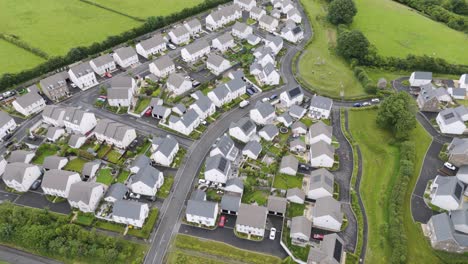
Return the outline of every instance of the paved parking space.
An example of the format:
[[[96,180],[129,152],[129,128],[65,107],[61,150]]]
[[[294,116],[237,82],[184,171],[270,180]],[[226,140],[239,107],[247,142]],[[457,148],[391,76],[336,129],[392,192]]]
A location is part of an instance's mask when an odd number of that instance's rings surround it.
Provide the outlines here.
[[[6,192],[0,191],[0,203],[5,202],[3,201],[8,201],[12,202],[20,196],[17,194],[10,193]]]
[[[51,211],[63,214],[70,214],[71,210],[71,209],[67,201],[62,202],[58,203],[53,203],[47,200],[45,196],[42,194],[38,192],[26,192],[16,199],[15,203],[20,205],[37,208],[42,209],[46,208],[46,207],[50,209]]]

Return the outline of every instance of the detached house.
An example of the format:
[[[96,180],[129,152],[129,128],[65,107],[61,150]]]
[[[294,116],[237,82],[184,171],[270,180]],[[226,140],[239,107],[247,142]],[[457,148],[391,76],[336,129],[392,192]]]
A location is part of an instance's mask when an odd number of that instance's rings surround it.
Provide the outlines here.
[[[177,73],[174,73],[170,74],[166,84],[168,89],[176,95],[180,95],[186,92],[192,88],[192,84],[190,80],[181,74]]]
[[[242,12],[240,8],[237,4],[230,4],[232,5],[227,5],[220,7],[216,10],[211,12],[206,18],[205,20],[206,24],[206,28],[211,31],[214,31],[224,26],[229,23],[234,21],[242,17]]]
[[[413,72],[410,77],[409,80],[410,85],[413,87],[418,87],[424,85],[430,84],[432,81],[432,72]]]
[[[211,71],[214,75],[219,75],[231,67],[231,62],[226,59],[216,54],[213,53],[208,55],[208,58],[206,62],[207,69]]]
[[[298,9],[294,7],[295,8],[290,9],[289,11],[285,12],[287,15],[287,19],[291,20],[298,24],[300,24],[302,21],[302,17]]]
[[[261,16],[258,21],[259,21],[259,26],[260,28],[269,32],[272,33],[276,31],[279,23],[277,19],[265,14]]]
[[[271,124],[264,126],[264,128],[259,131],[258,135],[262,138],[267,141],[273,141],[274,138],[279,134],[279,130],[275,125]]]
[[[459,106],[455,108],[448,108],[439,112],[436,118],[436,121],[442,133],[449,134],[455,134],[459,135],[464,134],[467,129],[465,124],[468,120],[468,111],[467,107],[463,106]]]
[[[164,181],[163,173],[150,165],[151,164],[147,164],[147,165],[139,169],[137,173],[131,177],[130,182],[130,188],[133,193],[141,194],[146,196],[155,197],[158,189],[163,185]]]
[[[466,138],[460,139],[462,138],[454,138],[447,148],[447,151],[449,156],[448,161],[454,165],[458,167],[465,165],[468,165],[468,139]]]
[[[27,192],[30,188],[33,183],[40,177],[41,173],[40,168],[37,166],[24,163],[17,162],[13,162],[6,165],[2,178],[4,182],[8,187],[13,189],[19,192]]]
[[[68,201],[71,207],[76,208],[85,213],[91,213],[95,211],[100,201],[104,194],[105,190],[104,185],[98,183],[90,182],[80,182],[82,181],[71,184],[68,197]]]
[[[179,132],[185,135],[190,135],[193,131],[194,129],[198,127],[201,121],[199,116],[195,110],[194,109],[190,109],[184,114],[180,117],[174,116],[175,115],[170,116],[169,121],[169,125],[168,125],[171,129]]]
[[[70,95],[70,92],[67,84],[65,79],[68,78],[68,74],[65,72],[61,72],[45,78],[40,81],[40,85],[42,89],[42,92],[51,100],[57,102],[64,98],[65,98]]]
[[[46,104],[45,100],[38,93],[34,91],[32,91],[24,95],[18,97],[13,101],[12,105],[16,111],[20,113],[25,116],[29,116],[37,113],[41,111],[45,108]]]
[[[79,182],[81,182],[81,178],[79,174],[75,172],[65,171],[63,170],[54,169],[45,171],[43,181],[41,185],[42,189],[46,195],[57,196],[65,198],[68,198],[70,190],[72,184]]]
[[[304,96],[302,89],[298,86],[298,87],[293,88],[283,92],[280,95],[280,100],[282,105],[289,108],[290,107],[294,105],[297,105],[302,103]]]
[[[317,95],[313,95],[315,96],[311,99],[310,107],[310,111],[309,114],[312,118],[317,119],[323,119],[321,118],[328,119],[330,116],[331,111],[333,103],[331,99]]]
[[[235,4],[239,5],[242,10],[249,11],[254,7],[256,6],[256,1],[254,0],[234,0],[234,4]]]
[[[145,58],[148,59],[149,57],[165,51],[167,48],[166,42],[162,35],[158,34],[148,39],[144,40],[137,44],[136,45],[136,52]]]
[[[230,48],[232,48],[235,46],[234,39],[229,32],[227,32],[222,35],[212,40],[212,47],[224,53],[225,52]]]
[[[307,197],[314,200],[325,197],[332,197],[334,192],[334,175],[327,170],[322,168],[310,172],[309,181],[307,188]]]
[[[79,64],[78,64],[70,68],[68,72],[70,79],[76,86],[82,90],[86,90],[98,84],[95,74],[89,62],[84,62]]]
[[[149,208],[146,203],[142,203],[135,201],[123,200],[119,200],[114,203],[112,210],[112,220],[117,223],[134,226],[135,227],[142,228],[146,218],[148,217],[149,212]]]
[[[221,84],[207,94],[207,95],[215,105],[215,106],[220,108],[221,107],[225,104],[226,104],[232,101],[232,98],[229,89],[226,84]]]
[[[181,45],[189,42],[190,40],[190,33],[188,29],[184,26],[180,25],[181,26],[178,26],[169,32],[168,35],[170,38],[171,42],[177,45]]]
[[[297,173],[299,163],[296,157],[292,155],[286,155],[288,156],[284,156],[281,161],[280,166],[279,172],[281,173],[295,176]]]
[[[138,56],[134,48],[132,47],[123,47],[114,51],[113,57],[115,61],[120,67],[125,68],[135,65],[139,62]]]
[[[44,122],[48,124],[52,125],[56,127],[63,127],[64,123],[63,119],[66,111],[66,109],[55,105],[46,105],[42,113],[42,117]]]
[[[276,117],[275,109],[274,108],[270,103],[258,101],[256,104],[254,109],[250,110],[250,118],[256,123],[260,125],[272,124],[275,121]]]
[[[130,76],[117,76],[112,78],[111,83],[111,87],[107,89],[108,103],[110,106],[119,107],[129,107],[135,104],[133,97],[136,92],[136,84],[135,79]]]
[[[283,27],[280,33],[281,37],[288,41],[293,43],[297,43],[304,39],[304,33],[303,29],[299,26],[290,27],[284,26],[286,27]]]
[[[292,117],[296,119],[301,119],[306,114],[307,110],[304,108],[298,105],[292,105],[289,109],[289,115]]]
[[[344,262],[344,252],[345,246],[344,242],[336,233],[332,233],[324,236],[323,240],[318,248],[311,247],[308,254],[307,263],[318,264],[326,263],[329,264],[339,264]]]
[[[243,181],[239,178],[231,178],[226,181],[226,185],[224,188],[225,192],[238,194],[241,195],[243,194],[244,186]]]
[[[310,158],[311,166],[314,167],[322,167],[329,168],[333,167],[334,161],[334,155],[335,151],[333,147],[329,144],[323,141],[319,141],[310,145]]]
[[[449,214],[445,212],[432,216],[425,227],[425,232],[429,237],[432,247],[438,250],[442,250],[450,252],[462,253],[468,251],[468,235],[466,229],[468,218],[465,211],[457,210],[458,211],[453,211]]]
[[[44,158],[43,167],[46,170],[50,170],[55,169],[60,170],[64,167],[65,167],[68,162],[68,160],[66,157],[62,157],[54,155]]]
[[[237,216],[235,228],[237,232],[243,233],[249,235],[253,235],[263,237],[265,232],[265,228],[267,216],[267,208],[255,205],[241,204],[239,208],[238,216]]]
[[[418,106],[421,111],[432,112],[439,112],[442,105],[452,102],[452,98],[445,88],[434,88],[431,83],[424,85],[420,86],[421,90],[417,98],[417,102]]]
[[[246,156],[251,159],[256,160],[257,160],[262,150],[262,145],[257,141],[251,140],[253,141],[249,141],[244,147],[242,151],[242,155]]]
[[[170,74],[175,73],[176,70],[175,65],[172,60],[168,55],[164,55],[156,60],[149,64],[149,69],[151,73],[160,78],[164,78]]]
[[[343,219],[343,214],[341,210],[341,204],[332,197],[324,197],[316,200],[314,207],[312,209],[312,218],[313,226],[319,228],[337,232],[340,231]]]
[[[264,41],[265,41],[265,43],[266,47],[270,47],[273,53],[273,54],[277,55],[283,47],[283,40],[281,37],[268,34],[270,35],[267,35]]]
[[[101,142],[105,141],[107,144],[112,145],[118,148],[124,149],[127,148],[130,143],[134,141],[137,137],[135,129],[126,125],[113,121],[109,119],[102,119],[96,127],[94,131],[97,140]]]
[[[259,44],[261,40],[261,38],[253,34],[249,34],[247,37],[247,41],[250,45],[255,46]]]
[[[305,198],[305,194],[303,190],[298,188],[287,189],[287,193],[286,197],[289,202],[300,204],[304,204]]]
[[[322,141],[328,144],[331,144],[332,140],[332,127],[327,125],[321,121],[318,121],[318,122],[311,125],[309,129],[308,138],[309,136],[309,144],[313,144]]]
[[[303,135],[307,134],[307,126],[303,123],[300,121],[296,121],[291,127],[293,133],[297,135]]]
[[[446,177],[438,175],[434,180],[430,186],[431,192],[431,203],[445,210],[449,211],[458,209],[463,201],[463,197],[464,187],[463,183],[459,181],[457,177]]]
[[[293,245],[304,247],[308,244],[310,239],[312,228],[312,222],[308,220],[305,216],[297,216],[292,218],[291,223],[290,237]]]
[[[105,75],[105,73],[112,72],[116,70],[116,64],[112,55],[110,54],[105,54],[91,60],[90,63],[91,68],[93,69],[95,73],[101,76]]]
[[[256,133],[256,126],[254,122],[250,119],[246,117],[240,119],[236,122],[231,123],[229,130],[229,135],[234,138],[244,143],[249,142]]]
[[[466,89],[468,89],[468,74],[462,74],[460,77],[458,84],[459,84],[459,88]]]
[[[63,122],[67,131],[71,132],[85,135],[95,127],[97,123],[94,113],[84,111],[80,109],[73,107],[65,107],[65,113],[63,118]]]
[[[111,185],[107,192],[105,197],[104,200],[108,202],[114,203],[117,201],[124,199],[127,195],[129,190],[125,184],[119,182]]]
[[[190,35],[193,36],[201,32],[202,30],[202,26],[199,20],[195,18],[188,21],[189,22],[184,23],[184,27],[188,30]]]
[[[258,74],[254,74],[258,81],[264,85],[278,85],[280,81],[280,76],[278,72],[275,68],[273,63],[269,63],[260,69],[260,70]]]
[[[237,147],[235,147],[234,141],[227,135],[226,134],[219,138],[219,139],[214,145],[211,151],[210,152],[210,156],[213,156],[220,155],[231,161],[233,161],[237,158],[239,151]]]
[[[181,48],[181,53],[182,59],[186,62],[194,62],[200,59],[204,56],[210,53],[210,47],[208,43],[205,39],[200,39],[195,42],[182,49]]]
[[[81,147],[82,146],[83,146],[87,139],[84,135],[80,134],[73,134],[72,136],[71,134],[69,141],[68,140],[68,145],[72,148],[76,149]]]
[[[196,101],[196,102],[189,106],[190,109],[194,109],[197,113],[198,114],[200,119],[204,120],[208,117],[214,114],[216,109],[214,103],[206,96],[200,96]]]
[[[6,113],[2,111],[0,111],[0,140],[4,138],[4,137],[12,132],[13,132],[17,125],[14,119]]]
[[[250,18],[258,21],[263,15],[266,15],[266,11],[259,7],[256,6],[252,7],[249,13],[249,16]]]
[[[217,203],[206,201],[206,195],[204,192],[200,192],[199,195],[193,195],[188,201],[186,211],[186,220],[189,222],[210,227],[216,225],[216,221],[219,209]]]
[[[165,138],[161,137],[153,140],[152,145],[152,149],[153,153],[150,158],[155,161],[155,162],[164,166],[170,166],[172,163],[179,149],[179,145],[177,141],[172,136],[168,135]]]
[[[233,27],[232,30],[232,35],[235,37],[242,39],[247,39],[247,38],[249,35],[253,34],[253,30],[252,27],[244,23],[240,22],[236,22]]]
[[[65,130],[63,128],[57,127],[49,127],[46,134],[46,138],[48,141],[55,142],[61,137],[65,134]]]
[[[83,181],[87,181],[94,178],[101,164],[102,163],[98,160],[93,161],[87,162],[86,162],[83,167],[81,172],[82,176]]]
[[[220,183],[226,183],[227,180],[231,173],[231,162],[227,159],[221,155],[214,155],[216,156],[211,156],[206,159],[205,170],[204,175],[206,180],[213,182]]]
[[[21,163],[25,163],[29,164],[31,162],[35,155],[35,152],[22,150],[15,150],[10,153],[10,155],[7,160],[9,164],[10,163],[14,163],[18,162]]]

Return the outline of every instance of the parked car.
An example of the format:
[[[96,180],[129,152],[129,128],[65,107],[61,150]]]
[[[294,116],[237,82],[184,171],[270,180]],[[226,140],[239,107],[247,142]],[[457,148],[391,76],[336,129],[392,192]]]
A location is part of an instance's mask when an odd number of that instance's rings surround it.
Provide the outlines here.
[[[248,88],[246,91],[248,95],[252,96],[254,93],[252,90],[253,89]]]
[[[31,186],[32,191],[33,190],[37,190],[40,186],[42,182],[42,179],[37,179],[36,182],[35,180]]]
[[[276,228],[272,227],[270,230],[269,238],[270,240],[274,240],[276,235]]]
[[[150,108],[148,109],[147,109],[144,115],[148,117],[151,116],[152,112],[152,109]]]
[[[264,103],[270,101],[270,98],[266,97],[262,99],[262,103],[263,101]]]
[[[107,78],[112,78],[112,74],[108,72],[106,72],[105,75]]]
[[[304,170],[309,170],[310,168],[308,165],[304,164],[300,164],[300,168]]]
[[[379,103],[380,101],[380,99],[378,98],[375,98],[371,99],[371,102],[374,103]]]
[[[251,103],[247,100],[244,100],[240,102],[239,107],[242,108],[243,108],[249,105]]]
[[[204,179],[199,179],[199,184],[204,183],[207,181]]]
[[[324,236],[323,234],[313,234],[313,238],[319,240],[323,240]]]
[[[366,102],[362,103],[362,106],[370,106],[371,105],[370,102]]]
[[[353,107],[360,107],[363,105],[360,103],[355,103],[354,102]]]
[[[194,87],[198,87],[201,83],[199,81],[195,81],[193,82],[192,83],[193,88]]]
[[[226,219],[226,218],[224,215],[220,217],[220,220],[218,226],[220,227],[224,227]]]
[[[134,199],[138,199],[142,196],[140,194],[132,193],[131,194],[130,192],[129,197]]]
[[[274,94],[275,95],[270,96],[270,100],[274,100],[278,98],[278,95]]]
[[[452,164],[448,162],[445,162],[444,164],[444,168],[445,167],[453,171],[457,170],[456,169],[456,167]]]
[[[169,49],[174,50],[176,49],[176,46],[170,43],[168,43],[168,45]]]
[[[71,87],[74,88],[78,87],[77,86],[75,83],[71,83]]]

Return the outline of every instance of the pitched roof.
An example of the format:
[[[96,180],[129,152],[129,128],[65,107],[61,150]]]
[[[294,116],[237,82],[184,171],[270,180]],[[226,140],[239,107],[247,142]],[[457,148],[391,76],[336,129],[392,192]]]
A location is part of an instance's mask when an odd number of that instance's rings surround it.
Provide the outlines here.
[[[271,124],[268,125],[267,125],[262,129],[261,129],[259,133],[262,132],[267,134],[267,136],[271,138],[274,137],[279,134],[279,130],[275,125]]]
[[[58,169],[60,162],[64,160],[69,160],[65,157],[61,157],[56,155],[52,155],[45,158],[43,164],[44,169]]]
[[[146,185],[150,187],[154,187],[160,178],[158,177],[162,177],[161,172],[155,168],[149,165],[147,166],[139,169],[139,170],[132,178],[132,184],[137,182],[141,182]]]
[[[224,61],[230,62],[221,56],[214,53],[210,53],[208,56],[207,61],[207,63],[211,64],[217,67],[220,67]]]
[[[66,190],[67,184],[69,181],[70,177],[77,175],[79,176],[79,174],[75,172],[68,171],[55,169],[52,169],[45,172],[43,180],[42,185],[43,188],[47,188],[59,190]]]
[[[13,150],[7,160],[10,163],[20,162],[24,163],[26,161],[26,157],[31,154],[35,154],[35,153],[31,151],[19,150],[15,150],[14,152]]]
[[[223,210],[227,210],[237,212],[239,209],[241,202],[241,196],[238,195],[224,194],[221,200],[221,209]]]
[[[185,23],[185,25],[189,27],[191,29],[198,28],[196,27],[201,27],[201,24],[199,20],[195,18],[193,19],[192,19]]]
[[[44,117],[47,117],[57,121],[59,120],[61,115],[65,113],[66,109],[62,107],[54,105],[46,105],[42,113],[43,118]],[[62,117],[63,119],[63,116]]]
[[[261,153],[262,149],[262,145],[258,142],[253,140],[251,141],[250,141],[244,146],[243,151],[248,151],[252,152],[253,155],[257,156]]]
[[[187,34],[189,34],[189,31],[186,29],[187,28],[181,25],[178,26],[174,28],[174,29],[169,32],[171,32],[175,35],[174,36],[178,38]]]
[[[276,19],[268,15],[265,14],[260,17],[259,22],[264,23],[268,25],[272,25],[275,21],[277,21]]]
[[[262,207],[255,205],[244,204],[242,203],[239,208],[236,224],[241,225],[243,225],[251,227],[264,229],[267,217],[267,209],[266,207]]]
[[[256,125],[255,124],[251,119],[247,117],[244,117],[240,119],[235,123],[231,123],[231,128],[235,127],[239,127],[245,134],[249,134],[254,130],[256,129]]]
[[[112,78],[110,84],[112,88],[124,88],[128,89],[132,87],[133,83],[133,78],[130,76],[116,76]]]
[[[58,131],[66,132],[65,131],[63,128],[59,127],[49,127],[46,134],[46,137],[50,139],[54,137],[55,137],[55,136]]]
[[[319,121],[313,124],[309,127],[309,134],[311,138],[313,138],[320,135],[324,135],[328,137],[328,138],[332,138],[332,127],[327,125],[323,122],[320,119]]]
[[[167,84],[170,85],[175,86],[173,87],[180,88],[185,82],[189,82],[188,81],[182,74],[178,73],[173,73],[171,74],[170,74],[167,80]]]
[[[172,60],[168,55],[163,55],[165,56],[162,56],[152,62],[156,67],[157,69],[162,70],[173,66],[174,64],[174,62]]]
[[[189,127],[193,123],[199,118],[199,116],[194,109],[189,109],[181,118],[181,120],[185,127]]]
[[[314,190],[319,188],[323,188],[329,192],[329,193],[333,193],[334,189],[334,175],[327,170],[323,168],[321,168],[311,172],[309,178],[310,178],[309,183],[309,191]]]
[[[138,167],[139,169],[143,168],[150,165],[150,161],[151,163],[150,158],[145,155],[141,154],[136,157],[132,163],[131,167]]]
[[[114,52],[118,55],[121,60],[124,60],[134,56],[137,56],[137,54],[134,48],[132,47],[123,47],[116,49]]]
[[[119,141],[123,140],[124,136],[126,135],[127,131],[134,130],[136,129],[121,123],[113,121],[109,119],[103,119],[98,122],[98,123],[95,129],[95,133],[104,135],[109,138]]]
[[[68,199],[70,201],[75,202],[79,202],[81,201],[86,204],[89,204],[92,192],[96,187],[102,186],[102,184],[93,182],[76,182],[78,183],[73,183],[70,188]]]
[[[331,99],[319,95],[315,95],[311,100],[311,107],[313,107],[326,110],[330,110],[332,106],[333,102]]]
[[[94,64],[96,67],[100,67],[107,64],[114,62],[114,61],[113,57],[109,54],[104,54],[91,60]]]
[[[141,212],[145,204],[136,201],[126,200],[119,200],[114,203],[112,211],[112,214],[115,216],[138,220],[140,219]]]
[[[306,146],[305,142],[298,138],[295,139],[291,141],[290,142],[290,148],[294,148],[299,146],[305,149],[306,147]]]
[[[432,72],[420,72],[416,71],[418,72],[414,72],[414,77],[415,79],[424,80],[432,80]]]
[[[119,200],[123,199],[123,198],[128,191],[128,189],[125,184],[119,183],[115,183],[111,185],[105,197],[111,197],[117,200]]]
[[[297,170],[299,162],[298,161],[296,157],[292,155],[287,155],[282,158],[280,165],[280,169],[287,168],[291,168],[295,170]]]
[[[94,161],[86,162],[83,167],[82,170],[82,175],[85,176],[91,176],[93,168],[96,166],[98,166],[102,163],[101,162],[100,160],[96,160]]]
[[[190,200],[205,201],[206,199],[206,193],[203,191],[199,189],[197,189],[193,191],[190,197]]]
[[[161,34],[157,34],[152,37],[148,39],[144,40],[139,43],[143,48],[145,50],[149,50],[151,49],[159,46],[166,43],[166,42]]]
[[[263,118],[265,118],[274,113],[275,113],[275,109],[274,108],[270,103],[262,102],[258,101],[255,106],[255,109],[258,110],[258,111]]]
[[[0,111],[0,128],[1,128],[12,120],[13,118],[3,111]]]
[[[226,187],[233,186],[235,186],[243,190],[244,189],[244,185],[242,180],[239,178],[231,178],[226,181]]]
[[[213,103],[208,97],[203,95],[198,98],[194,104],[195,105],[203,112],[206,112],[211,109],[211,108],[214,104]]]
[[[321,243],[319,248],[311,248],[309,252],[308,259],[308,263],[313,261],[316,262],[334,264],[339,264],[343,262],[342,260],[344,248],[344,242],[336,233],[332,233],[324,236],[323,240]]]
[[[291,188],[293,189],[288,189],[287,192],[287,196],[285,197],[289,198],[294,196],[298,196],[300,199],[304,200],[305,198],[305,194],[303,190],[299,188]]]
[[[84,115],[86,112],[82,110],[75,107],[66,107],[65,109],[65,113],[63,117],[63,120],[74,124],[81,124],[82,120],[83,122]]]
[[[293,217],[291,221],[291,228],[290,233],[292,234],[297,233],[301,233],[305,235],[306,237],[310,237],[312,228],[312,222],[308,220],[305,216],[295,216],[297,217]]]
[[[453,197],[456,201],[460,202],[463,198],[463,192],[464,188],[463,184],[459,181],[457,177],[447,177],[438,175],[434,180],[434,184],[437,184],[438,186],[434,194],[435,196],[439,196],[446,195]]]
[[[292,124],[293,123],[293,119],[292,118],[288,113],[289,112],[285,112],[278,117],[278,122],[280,118],[281,119],[285,122],[283,124],[286,126],[288,126]]]
[[[311,157],[314,158],[324,154],[325,155],[326,155],[332,159],[334,159],[334,154],[335,150],[334,149],[331,145],[326,143],[323,141],[318,141],[318,142],[311,144],[310,149],[311,147]]]
[[[189,200],[187,204],[186,213],[192,215],[202,216],[207,218],[211,218],[216,217],[216,213],[217,203],[207,201]]]
[[[234,41],[234,39],[230,33],[228,32],[227,32],[223,34],[214,39],[214,40],[212,41],[217,40],[219,41],[221,45],[224,45],[228,43],[229,42]]]
[[[33,167],[37,167],[37,166],[20,162],[12,162],[14,163],[10,163],[5,166],[5,170],[3,176],[2,176],[4,180],[10,181],[14,180],[21,183],[23,181],[25,174],[25,172],[28,168]]]
[[[283,44],[283,40],[282,38],[278,36],[272,35],[268,34],[270,35],[267,35],[265,40],[272,43],[277,47],[281,46]],[[295,89],[299,88],[300,91],[300,87],[299,87],[296,87],[289,90],[288,93],[293,90],[297,90]]]
[[[341,204],[332,197],[328,196],[329,197],[325,197],[317,199],[315,205],[312,210],[312,214],[313,218],[317,217],[326,216],[328,215],[332,217],[339,222],[342,222],[343,216],[343,214],[341,210]]]
[[[287,199],[283,197],[271,196],[269,196],[267,205],[268,211],[271,211],[284,214],[286,211],[287,203]]]
[[[306,111],[307,110],[302,107],[298,105],[294,104],[289,109],[289,114],[294,116],[297,117],[302,117],[305,113]]]
[[[86,75],[90,73],[93,73],[93,71],[89,63],[89,61],[85,62],[84,62],[71,67],[70,70],[73,74],[79,78],[80,77]]]
[[[26,94],[16,98],[16,100],[15,100],[21,107],[26,108],[35,103],[39,101],[44,100],[37,92],[30,92]]]
[[[291,128],[292,129],[303,128],[305,130],[307,130],[307,126],[302,122],[298,120],[299,121],[294,122]]]
[[[157,139],[155,143],[154,141],[153,144],[157,145],[155,152],[159,152],[165,156],[165,157],[169,157],[178,144],[177,140],[172,137],[173,136],[167,135],[166,137],[162,137]]]
[[[84,135],[80,134],[74,134],[72,135],[71,135],[69,140],[68,143],[71,146],[75,146],[78,142],[78,140],[82,138],[86,139],[86,137]]]
[[[243,33],[250,28],[250,26],[244,23],[240,22],[237,21],[234,25],[233,28],[233,30],[239,31]]]
[[[233,147],[234,149],[235,147],[234,141],[229,137],[229,136],[225,134],[217,141],[214,147],[215,148],[219,149],[219,150],[223,156],[227,156]]]
[[[464,232],[468,227],[468,210],[466,209],[461,209],[463,210],[459,210],[451,211],[451,215],[450,215],[452,223],[453,223],[454,227],[454,229],[460,232]]]
[[[212,157],[208,157],[206,160],[206,167],[205,171],[213,170],[214,169],[224,174],[222,175],[227,175],[230,168],[230,161],[228,160],[224,157],[220,155],[216,155]]]
[[[194,54],[210,46],[207,41],[203,39],[200,39],[185,47],[184,49],[186,49],[189,54]]]
[[[65,79],[68,78],[68,73],[66,72],[60,72],[45,78],[40,81],[40,84],[43,90],[46,89],[53,89],[67,85]]]

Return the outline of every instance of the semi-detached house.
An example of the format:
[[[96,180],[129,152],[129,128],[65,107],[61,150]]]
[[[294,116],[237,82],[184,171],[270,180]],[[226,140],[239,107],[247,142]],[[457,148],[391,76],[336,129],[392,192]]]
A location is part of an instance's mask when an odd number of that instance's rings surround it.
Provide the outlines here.
[[[182,45],[180,44],[188,43],[190,40],[190,33],[185,26],[181,25],[179,25],[169,32],[168,35],[170,38],[171,42],[177,45]]]
[[[222,52],[222,53],[226,52],[229,48],[233,48],[235,45],[234,39],[230,33],[228,32],[227,32],[222,35],[212,40],[212,47]]]
[[[169,135],[165,136],[167,137],[162,137],[153,139],[152,145],[152,149],[153,153],[151,155],[151,159],[155,161],[158,164],[165,166],[170,166],[174,160],[176,155],[179,150],[179,145],[176,139]]]
[[[40,81],[39,83],[42,89],[42,92],[51,100],[56,102],[70,95],[70,92],[68,86],[66,82],[66,78],[68,78],[68,74],[65,72],[61,72],[45,78]]]
[[[123,149],[127,148],[130,143],[134,141],[137,137],[135,129],[126,125],[113,121],[109,119],[102,119],[97,125],[94,131],[94,133],[98,141],[103,142],[104,140],[107,144],[115,146],[118,148]]]
[[[254,0],[234,0],[234,4],[237,4],[242,10],[249,11],[254,7],[256,6],[256,1]]]
[[[112,55],[110,54],[105,54],[91,60],[90,63],[91,68],[93,69],[95,73],[101,76],[105,75],[106,71],[108,73],[112,72],[116,70],[116,64]]]
[[[219,55],[213,53],[208,55],[208,58],[206,62],[207,69],[211,71],[214,75],[219,75],[231,67],[231,62],[226,59],[222,57]]]
[[[135,46],[136,50],[136,52],[142,56],[143,57],[147,59],[151,56],[155,55],[164,51],[168,49],[167,48],[166,42],[162,35],[158,34],[148,39],[142,41]]]
[[[92,68],[89,62],[85,62],[78,64],[70,68],[68,72],[70,79],[76,86],[82,90],[86,90],[98,84],[95,73]]]
[[[166,77],[170,74],[175,72],[176,68],[174,63],[171,58],[167,55],[165,55],[155,60],[155,61],[149,64],[149,68],[150,72],[157,76],[157,77],[162,78]]]
[[[15,99],[12,104],[15,110],[25,116],[29,116],[37,113],[41,111],[45,108],[46,104],[45,100],[35,91],[30,92]]]
[[[279,23],[277,19],[265,14],[259,18],[259,26],[260,28],[269,32],[272,33],[276,31]]]
[[[238,19],[242,17],[242,12],[240,8],[237,4],[230,4],[232,5],[228,5],[220,7],[216,10],[211,12],[206,18],[205,20],[206,24],[206,28],[211,31],[213,31],[225,26],[225,25]]]
[[[196,61],[200,59],[204,56],[210,53],[210,46],[206,40],[202,39],[199,40],[181,49],[181,53],[182,59],[186,62],[192,62]]]
[[[240,22],[236,22],[233,27],[232,30],[232,35],[235,37],[242,39],[247,39],[248,36],[253,33],[253,31],[252,27],[244,23]]]
[[[85,213],[91,213],[95,211],[99,203],[105,192],[105,188],[103,184],[92,182],[84,182],[80,181],[72,184],[68,196],[68,201],[71,207],[76,208]]]
[[[166,83],[167,87],[168,90],[176,95],[180,95],[188,91],[192,88],[192,82],[185,76],[179,73],[173,73],[169,75],[169,76]]]
[[[184,22],[184,27],[188,30],[190,35],[193,36],[201,32],[202,30],[202,26],[199,20],[195,18],[190,20],[185,23]]]
[[[132,47],[121,47],[123,48],[116,49],[114,52],[113,57],[115,61],[120,67],[125,68],[135,65],[139,62],[138,56],[134,48]]]
[[[210,227],[215,225],[217,217],[219,210],[218,204],[213,202],[206,201],[206,194],[201,191],[197,191],[196,195],[192,194],[192,197],[188,200],[185,217],[188,222],[196,224]]]
[[[41,185],[42,189],[46,195],[57,196],[65,198],[69,198],[68,197],[70,191],[71,185],[77,182],[81,182],[81,178],[79,174],[75,172],[68,171],[56,169],[52,169],[45,172],[44,175],[43,181]]]
[[[65,113],[63,117],[63,122],[65,126],[67,131],[79,134],[87,135],[96,125],[97,123],[94,113],[84,111],[80,109],[73,107],[65,107]]]

